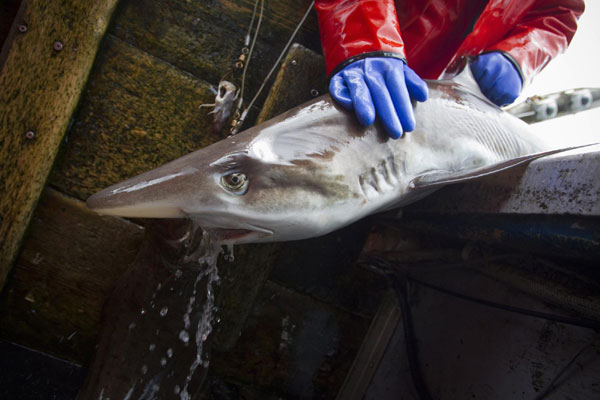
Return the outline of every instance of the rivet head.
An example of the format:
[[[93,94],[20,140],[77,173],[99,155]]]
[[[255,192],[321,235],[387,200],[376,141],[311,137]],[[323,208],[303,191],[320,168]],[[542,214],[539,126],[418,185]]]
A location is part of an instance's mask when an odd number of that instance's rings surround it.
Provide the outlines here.
[[[27,25],[25,24],[19,24],[18,27],[18,31],[21,33],[26,33],[28,29]]]
[[[34,132],[30,130],[25,133],[25,138],[29,140],[33,140],[35,138],[35,134]]]
[[[315,97],[319,95],[319,94],[318,90],[314,89],[313,90],[312,88],[310,92],[311,96]]]
[[[60,51],[63,50],[63,43],[59,41],[55,41],[53,45],[53,49],[56,51]]]

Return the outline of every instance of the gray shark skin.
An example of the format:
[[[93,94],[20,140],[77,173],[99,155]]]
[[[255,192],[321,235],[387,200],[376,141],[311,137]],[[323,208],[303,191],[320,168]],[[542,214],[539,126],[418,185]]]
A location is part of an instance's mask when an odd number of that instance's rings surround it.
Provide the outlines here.
[[[414,202],[446,184],[474,179],[555,151],[528,130],[527,124],[496,107],[474,89],[451,81],[429,81],[430,96],[426,102],[415,104],[416,129],[397,140],[389,139],[378,123],[368,127],[360,126],[353,114],[338,107],[327,94],[289,111],[269,121],[94,194],[87,201],[87,206],[98,213],[126,217],[170,218],[191,217],[203,227],[216,233],[220,240],[228,244],[295,240],[323,235],[374,213]]]

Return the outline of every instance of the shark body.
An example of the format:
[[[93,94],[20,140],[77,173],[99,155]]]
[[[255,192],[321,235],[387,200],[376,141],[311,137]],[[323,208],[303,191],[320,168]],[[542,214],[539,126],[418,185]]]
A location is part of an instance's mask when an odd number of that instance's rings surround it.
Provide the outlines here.
[[[415,104],[416,130],[397,140],[389,139],[378,122],[368,128],[359,125],[353,114],[338,107],[328,95],[317,98],[264,123],[99,192],[88,199],[87,206],[100,213],[128,217],[171,218],[190,217],[198,221],[203,228],[214,231],[223,243],[239,243],[296,240],[325,234],[371,214],[414,202],[446,184],[474,179],[552,152],[550,146],[531,133],[526,123],[496,107],[471,87],[451,81],[429,81],[430,98],[426,102]]]

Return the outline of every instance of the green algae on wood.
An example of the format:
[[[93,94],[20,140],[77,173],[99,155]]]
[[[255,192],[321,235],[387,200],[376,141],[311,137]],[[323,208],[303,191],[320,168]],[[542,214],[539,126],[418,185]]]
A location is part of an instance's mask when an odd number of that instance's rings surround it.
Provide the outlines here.
[[[74,123],[50,178],[50,183],[65,193],[84,200],[92,194],[112,184],[156,167],[219,140],[212,128],[212,116],[197,107],[201,104],[212,102],[214,97],[208,84],[108,34],[107,39],[91,76]]]
[[[0,290],[4,284],[48,175],[61,141],[86,81],[101,40],[106,29],[117,0],[102,0],[91,2],[68,0],[53,2],[30,0],[22,3],[16,21],[27,21],[28,29],[25,34],[18,32],[18,25],[14,24],[0,56],[0,102],[3,106],[0,111],[0,216]]]
[[[124,2],[121,11],[116,17],[112,33],[125,41],[207,81],[216,86],[237,60],[242,48],[255,4],[255,0],[221,0],[194,2],[183,0],[143,0]],[[248,72],[247,86],[245,94],[246,102],[254,95],[294,29],[310,4],[310,0],[279,0],[277,1],[265,1],[264,16]],[[320,50],[320,44],[316,13],[313,11],[303,25],[295,40],[315,50]],[[238,84],[241,71],[235,70],[225,78]]]
[[[103,303],[127,266],[134,259],[142,240],[143,230],[138,226],[120,218],[100,216],[88,210],[82,202],[65,196],[52,189],[45,189],[33,217],[30,231],[0,300],[0,335],[4,338],[26,346],[83,364],[88,363],[94,351]]]

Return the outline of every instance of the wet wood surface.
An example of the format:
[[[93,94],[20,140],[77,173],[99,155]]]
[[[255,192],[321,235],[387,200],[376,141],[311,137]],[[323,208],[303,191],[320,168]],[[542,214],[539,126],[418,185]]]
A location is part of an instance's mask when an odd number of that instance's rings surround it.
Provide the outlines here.
[[[367,329],[369,320],[320,302],[268,280],[261,292],[236,345],[227,353],[213,352],[213,363],[216,373],[227,381],[251,385],[265,392],[276,394],[285,398],[334,398],[341,385]]]
[[[27,22],[27,33],[19,32],[17,24],[13,25],[0,57],[0,86],[2,90],[0,94],[0,139],[0,194],[0,208],[2,217],[0,223],[0,288],[4,286],[7,275],[17,255],[22,239],[45,183],[59,146],[84,87],[101,39],[108,25],[117,0],[105,0],[94,2],[69,1],[51,2],[31,0],[23,2],[15,20]]]
[[[141,229],[123,220],[90,215],[80,200],[113,183],[145,171],[225,137],[213,132],[210,109],[197,109],[200,104],[212,102],[218,81],[238,57],[252,12],[254,1],[229,2],[139,1],[122,0],[106,37],[48,183],[55,188],[37,208],[36,220],[0,304],[0,315],[3,321],[2,336],[43,351],[88,365],[97,339],[102,304],[123,275],[141,241]],[[302,395],[307,390],[330,398],[341,384],[379,302],[380,279],[352,264],[366,235],[367,226],[358,225],[320,239],[295,243],[236,247],[234,263],[222,263],[218,302],[220,322],[213,333],[212,348],[224,360],[211,366],[205,391],[220,394],[227,388],[254,398],[266,398],[289,391]],[[303,45],[294,45],[283,63],[272,90],[267,86],[258,104],[261,122],[327,91],[322,57],[313,51],[319,48],[316,18],[313,11],[296,39]],[[252,97],[310,2],[265,1],[265,15],[249,71],[246,99]],[[256,348],[272,359],[256,371],[251,365],[258,363]],[[289,330],[289,347],[279,345],[284,328]],[[239,84],[240,72],[234,70],[227,78]],[[93,271],[103,265],[111,270],[98,277]],[[54,245],[59,238],[68,238],[69,247]],[[314,358],[303,370],[304,355]],[[56,205],[63,193],[73,197]],[[289,316],[290,326],[282,327],[282,320]],[[264,374],[259,383],[252,378],[257,374]],[[99,284],[97,290],[78,290]],[[85,232],[97,232],[92,241]],[[317,377],[308,387],[309,376]],[[119,228],[123,224],[136,230]],[[30,281],[39,280],[41,288]],[[84,269],[70,272],[81,265]]]
[[[84,364],[88,363],[93,354],[98,332],[102,307],[117,281],[137,253],[143,236],[143,228],[125,220],[113,217],[102,217],[88,210],[82,202],[64,195],[52,189],[46,189],[33,216],[29,234],[5,291],[0,296],[0,335],[4,338],[50,354]]]

